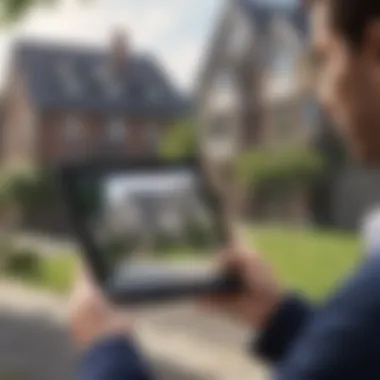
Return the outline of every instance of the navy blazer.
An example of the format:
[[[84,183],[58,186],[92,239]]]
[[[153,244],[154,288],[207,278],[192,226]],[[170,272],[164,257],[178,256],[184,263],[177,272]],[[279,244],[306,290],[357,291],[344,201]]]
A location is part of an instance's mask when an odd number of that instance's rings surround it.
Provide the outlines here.
[[[374,257],[364,263],[354,276],[321,308],[314,309],[300,298],[293,296],[285,300],[268,324],[266,329],[252,345],[251,349],[276,367],[276,380],[323,380],[380,379],[380,258]],[[148,367],[143,361],[133,342],[122,338],[115,338],[101,343],[86,355],[79,376],[79,380],[149,380],[153,378]]]

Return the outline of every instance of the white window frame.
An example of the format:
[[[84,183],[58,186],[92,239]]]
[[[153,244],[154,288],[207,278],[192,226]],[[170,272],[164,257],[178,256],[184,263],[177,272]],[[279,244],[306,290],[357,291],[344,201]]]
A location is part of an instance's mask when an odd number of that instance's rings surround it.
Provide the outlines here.
[[[248,54],[249,50],[253,43],[254,37],[254,30],[246,19],[246,15],[242,13],[240,7],[235,7],[233,10],[232,31],[229,38],[228,45],[228,54],[232,61],[238,61]]]
[[[123,83],[120,81],[118,79],[111,69],[105,62],[95,67],[94,77],[99,83],[106,96],[113,99],[121,97],[123,93]]]
[[[66,143],[77,143],[83,140],[85,136],[85,132],[83,124],[79,118],[75,116],[70,115],[66,118],[64,128],[64,138]]]
[[[77,97],[81,94],[83,89],[78,79],[75,74],[74,62],[65,60],[60,62],[59,61],[58,71],[59,77],[60,75],[61,84],[64,88],[66,93],[71,97]]]
[[[146,136],[147,140],[150,145],[150,146],[154,146],[157,144],[160,137],[160,127],[158,123],[153,122],[149,122],[147,125],[146,130]]]
[[[121,144],[125,142],[127,135],[127,124],[125,120],[120,118],[121,119],[113,119],[108,123],[107,134],[107,139],[110,143],[115,144]]]

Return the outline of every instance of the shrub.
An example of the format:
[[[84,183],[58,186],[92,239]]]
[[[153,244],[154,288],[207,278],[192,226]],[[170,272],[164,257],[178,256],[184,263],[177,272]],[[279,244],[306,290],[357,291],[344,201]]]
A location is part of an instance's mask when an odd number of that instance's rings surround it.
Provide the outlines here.
[[[175,125],[171,128],[163,140],[160,146],[160,154],[162,158],[170,160],[193,157],[196,155],[197,146],[196,129],[195,123],[191,121],[182,121],[184,122]]]
[[[0,271],[4,271],[7,264],[8,259],[13,253],[13,248],[11,244],[8,240],[4,239],[0,241]]]
[[[48,173],[40,170],[29,168],[16,168],[18,169],[6,170],[0,173],[0,213],[4,223],[13,225],[25,220],[36,215],[41,215],[55,209],[57,199],[52,179]]]
[[[13,249],[7,256],[4,262],[3,271],[9,276],[21,278],[27,280],[36,280],[39,278],[41,271],[41,259],[38,254],[34,251],[29,249]]]
[[[324,160],[314,149],[307,148],[278,149],[280,150],[261,149],[248,153],[239,158],[237,165],[238,178],[246,185],[254,190],[263,191],[269,191],[273,189],[281,189],[281,191],[299,187],[306,188],[315,183],[323,172],[324,168]]]
[[[198,222],[196,223],[192,223],[189,225],[187,233],[189,237],[189,244],[192,248],[199,249],[203,249],[208,247],[212,241],[212,233],[200,223]]]

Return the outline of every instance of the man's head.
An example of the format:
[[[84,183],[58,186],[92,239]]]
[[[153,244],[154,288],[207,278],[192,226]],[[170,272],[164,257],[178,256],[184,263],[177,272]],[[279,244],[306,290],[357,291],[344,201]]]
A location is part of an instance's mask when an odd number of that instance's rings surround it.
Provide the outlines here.
[[[343,137],[354,154],[364,162],[371,164],[380,163],[380,0],[310,0],[313,42],[319,67],[318,90],[320,100],[336,122],[339,134]]]

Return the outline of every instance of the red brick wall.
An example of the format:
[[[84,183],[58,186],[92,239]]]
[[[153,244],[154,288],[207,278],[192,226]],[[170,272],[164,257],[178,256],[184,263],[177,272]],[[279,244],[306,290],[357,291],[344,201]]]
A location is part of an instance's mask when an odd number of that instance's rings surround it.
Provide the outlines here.
[[[12,165],[27,164],[34,161],[36,151],[35,140],[35,113],[29,101],[22,74],[15,70],[11,75],[8,85],[5,92],[5,105],[3,116],[2,125],[3,129],[2,134],[2,163],[6,165]]]
[[[125,119],[125,126],[126,130],[124,140],[112,142],[109,138],[109,127],[112,119],[103,116],[64,112],[65,111],[52,111],[44,113],[40,118],[39,133],[39,154],[41,162],[57,162],[68,159],[79,159],[83,157],[104,153],[109,155],[118,156],[144,156],[154,154],[156,150],[149,131],[152,124],[157,131],[157,136],[156,141],[163,133],[170,122],[166,121],[159,122],[139,119]],[[82,131],[82,137],[76,141],[68,141],[65,137],[65,132],[69,115],[76,118],[80,123]]]

